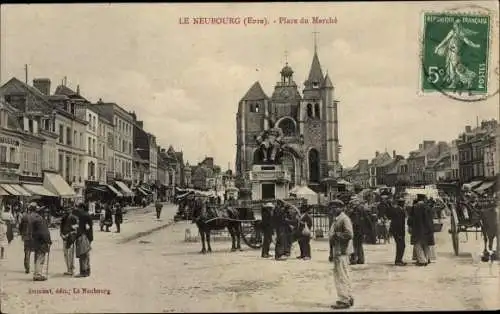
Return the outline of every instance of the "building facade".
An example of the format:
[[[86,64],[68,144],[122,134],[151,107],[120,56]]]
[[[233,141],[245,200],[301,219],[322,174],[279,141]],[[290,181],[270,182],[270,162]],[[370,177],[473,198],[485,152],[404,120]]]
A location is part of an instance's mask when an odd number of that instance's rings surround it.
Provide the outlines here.
[[[98,144],[97,149],[97,157],[98,163],[96,175],[97,177],[97,181],[102,184],[107,184],[107,175],[109,170],[113,169],[114,156],[112,153],[113,129],[112,123],[102,116],[98,115],[97,136],[97,140]]]
[[[99,117],[98,113],[91,109],[89,104],[80,104],[76,106],[76,116],[83,120],[87,120],[87,123],[84,135],[84,144],[86,153],[83,157],[83,161],[84,165],[82,174],[85,181],[98,182],[97,170],[99,166],[98,161],[98,149],[99,145],[98,141],[99,121]]]
[[[324,76],[317,53],[315,50],[309,74],[301,94],[293,77],[294,72],[288,64],[280,71],[281,79],[276,84],[271,97],[267,96],[259,82],[255,82],[238,104],[236,144],[236,174],[241,177],[251,170],[253,165],[263,163],[256,138],[265,130],[270,129],[270,121],[275,122],[275,126],[281,129],[284,135],[283,140],[287,145],[281,161],[282,165],[291,176],[291,185],[306,184],[318,191],[321,179],[330,176],[340,176],[337,106],[339,102],[334,99],[334,88],[328,74]],[[195,175],[193,171],[193,185]]]
[[[101,101],[92,104],[92,109],[95,110],[106,119],[110,121],[113,125],[113,164],[113,170],[108,172],[107,182],[116,181],[123,181],[130,187],[132,183],[132,174],[134,150],[133,135],[133,125],[134,121],[132,116],[124,109],[115,103],[106,103]]]

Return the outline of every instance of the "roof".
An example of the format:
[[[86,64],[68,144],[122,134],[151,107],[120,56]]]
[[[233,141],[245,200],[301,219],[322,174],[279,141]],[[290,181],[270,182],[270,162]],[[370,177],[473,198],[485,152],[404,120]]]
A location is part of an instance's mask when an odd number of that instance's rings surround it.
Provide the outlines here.
[[[55,90],[54,94],[57,95],[73,96],[77,95],[77,93],[68,87],[64,85],[59,85]]]
[[[242,101],[247,100],[245,101],[252,100],[264,100],[269,98],[265,93],[263,90],[261,85],[259,81],[256,81],[250,88],[240,101]]]
[[[31,96],[28,101],[31,110],[38,110],[43,111],[52,110],[53,108],[52,104],[48,100],[47,96],[37,89],[21,81],[15,77],[13,77],[7,82],[2,86],[2,90],[5,87],[11,88],[11,92],[14,91],[22,93],[26,93]]]
[[[405,159],[401,159],[396,162],[395,162],[393,166],[387,173],[388,174],[397,174],[398,172],[398,168],[403,165],[407,165],[405,164],[407,163]]]
[[[325,76],[324,81],[323,79],[322,87],[327,88],[333,88],[333,85],[328,74],[328,72]]]
[[[308,82],[312,82],[311,83],[315,81],[319,83],[322,83],[324,79],[324,75],[323,75],[317,52],[315,52],[313,58],[308,78]]]
[[[377,166],[383,166],[381,165],[387,161],[385,160],[392,160],[391,156],[386,152],[380,154],[371,160],[372,165]]]

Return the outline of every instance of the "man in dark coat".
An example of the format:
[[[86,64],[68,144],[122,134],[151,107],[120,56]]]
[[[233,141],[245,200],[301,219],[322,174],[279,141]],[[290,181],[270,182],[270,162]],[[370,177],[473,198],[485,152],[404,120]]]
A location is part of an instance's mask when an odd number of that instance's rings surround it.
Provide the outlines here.
[[[34,253],[35,257],[34,281],[44,281],[48,278],[42,274],[45,261],[45,257],[48,252],[49,254],[51,243],[52,245],[48,223],[43,216],[43,209],[35,204],[31,204],[30,206],[35,207],[31,222],[32,226],[33,246]]]
[[[405,249],[405,238],[406,232],[405,228],[406,212],[404,207],[405,203],[405,199],[398,199],[396,206],[392,207],[390,213],[389,211],[390,225],[389,231],[393,236],[395,241],[396,247],[395,266],[405,266],[406,264],[403,260]]]
[[[86,277],[90,276],[91,271],[90,266],[90,258],[89,254],[91,249],[91,244],[93,240],[93,222],[91,217],[88,212],[88,210],[83,204],[79,204],[78,209],[75,213],[78,218],[79,223],[77,232],[76,245],[76,256],[79,260],[80,272],[79,277]]]
[[[353,252],[350,256],[350,264],[364,264],[365,262],[364,251],[363,246],[364,230],[364,226],[369,218],[364,208],[358,200],[353,200],[347,213],[352,222],[353,228]]]
[[[269,252],[270,246],[272,240],[273,228],[273,224],[274,204],[270,203],[267,203],[262,206],[261,213],[261,225],[263,236],[263,240],[261,258],[270,258]]]
[[[74,263],[75,247],[75,243],[78,225],[78,219],[74,212],[76,210],[68,208],[64,214],[61,219],[60,228],[60,234],[63,241],[63,252],[67,269],[64,275],[73,276],[74,272]]]
[[[162,204],[158,199],[155,204],[156,214],[157,219],[160,219],[162,209],[163,205]]]
[[[288,233],[287,235],[288,228],[287,223],[286,210],[282,204],[278,204],[275,209],[273,217],[276,233],[275,256],[275,260],[286,260],[287,258],[286,253],[287,239]]]
[[[122,205],[118,203],[116,203],[115,206],[115,222],[117,230],[117,231],[115,232],[120,233],[121,229],[121,225],[123,222],[123,214]]]
[[[312,218],[309,213],[310,209],[308,206],[303,206],[301,211],[302,213],[300,219],[298,231],[297,233],[300,250],[300,254],[296,259],[311,260],[311,248],[310,244],[311,236],[311,231],[313,223]]]
[[[24,246],[24,263],[25,273],[30,273],[30,258],[33,251],[33,232],[32,228],[33,226],[32,222],[34,218],[34,212],[37,206],[36,204],[29,204],[27,211],[23,215],[20,222],[19,227],[19,232],[23,240]]]
[[[411,236],[411,244],[414,245],[417,259],[416,266],[426,266],[430,261],[430,246],[435,245],[432,211],[426,203],[426,196],[418,193],[416,203],[411,210],[408,219],[408,225]]]

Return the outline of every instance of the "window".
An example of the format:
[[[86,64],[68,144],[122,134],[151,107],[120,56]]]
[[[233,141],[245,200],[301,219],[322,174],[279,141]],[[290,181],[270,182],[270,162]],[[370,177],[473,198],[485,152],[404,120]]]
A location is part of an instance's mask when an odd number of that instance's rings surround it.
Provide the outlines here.
[[[38,155],[40,153],[36,152],[33,152],[32,168],[32,172],[34,173],[38,173],[38,158],[39,160]]]
[[[313,116],[313,111],[312,104],[308,103],[310,104],[307,104],[307,116],[310,118],[314,117]]]
[[[75,147],[76,147],[80,146],[78,144],[78,133],[75,129],[73,136],[73,139]]]
[[[125,153],[127,149],[127,145],[125,144],[127,144],[125,140],[122,140],[122,147],[121,151]]]
[[[84,140],[83,133],[80,133],[80,140],[79,144],[80,142],[80,147],[81,149],[85,149],[84,144],[85,146]]]
[[[314,106],[315,116],[317,118],[321,118],[320,109],[320,107],[318,103],[317,102]]]
[[[64,142],[64,127],[63,125],[59,125],[59,143],[63,144]]]
[[[90,113],[88,115],[88,120],[87,120],[89,124],[89,127],[91,127],[92,119],[92,117]]]
[[[92,148],[93,154],[92,154],[95,158],[96,152],[96,143],[95,139],[92,139]]]
[[[10,150],[9,158],[9,162],[13,163],[17,163],[16,149],[13,147],[11,147]]]
[[[92,129],[95,133],[96,129],[96,121],[95,117],[96,116],[92,117],[93,125],[92,124]]]
[[[28,153],[29,152],[25,151],[23,153],[23,171],[28,171],[29,167],[29,158]]]
[[[0,146],[0,162],[7,162],[7,147],[4,146]]]
[[[72,143],[72,133],[70,128],[68,127],[66,131],[66,142],[67,140],[66,144],[68,145],[71,145]]]
[[[132,155],[132,144],[133,143],[129,142],[129,154]]]

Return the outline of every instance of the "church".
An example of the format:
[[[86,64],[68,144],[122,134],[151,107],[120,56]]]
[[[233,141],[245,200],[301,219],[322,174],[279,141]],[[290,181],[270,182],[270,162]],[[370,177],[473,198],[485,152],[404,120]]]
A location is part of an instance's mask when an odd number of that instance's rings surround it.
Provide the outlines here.
[[[322,180],[328,177],[333,178],[340,176],[338,125],[337,112],[339,103],[335,98],[334,87],[328,74],[324,75],[317,52],[315,47],[309,74],[304,83],[302,94],[294,78],[294,71],[287,62],[280,72],[280,81],[276,83],[273,93],[269,98],[258,81],[254,83],[240,101],[238,105],[237,118],[237,131],[236,174],[243,178],[252,169],[253,165],[261,163],[259,152],[258,136],[271,127],[269,123],[273,123],[282,130],[282,137],[281,141],[285,144],[280,163],[290,176],[290,188],[299,185],[306,185],[314,191],[319,192],[323,190],[321,184]]]

